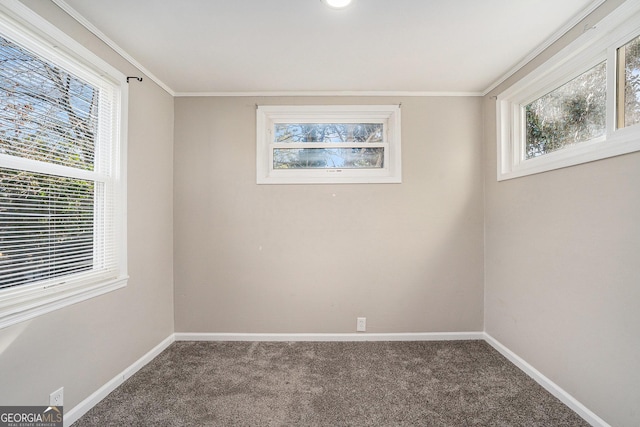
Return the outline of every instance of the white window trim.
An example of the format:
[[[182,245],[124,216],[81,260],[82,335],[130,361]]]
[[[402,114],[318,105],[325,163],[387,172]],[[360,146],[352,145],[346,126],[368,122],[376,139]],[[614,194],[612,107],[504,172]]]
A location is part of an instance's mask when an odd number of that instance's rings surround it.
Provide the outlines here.
[[[0,5],[0,27],[9,34],[14,35],[29,48],[51,61],[66,68],[74,70],[75,74],[90,81],[96,81],[96,75],[110,82],[118,92],[114,104],[116,111],[112,130],[118,141],[114,146],[112,172],[115,178],[115,217],[117,261],[117,271],[113,274],[105,275],[101,281],[88,281],[81,279],[76,279],[73,275],[65,276],[63,281],[22,285],[0,290],[0,329],[126,286],[128,277],[127,273],[126,186],[126,155],[128,103],[128,88],[126,82],[126,76],[18,1],[14,0],[5,0]],[[34,164],[32,169],[47,173],[55,173],[65,166]],[[81,179],[86,178],[81,171],[74,170],[75,175]],[[8,159],[3,166],[9,167],[12,160]]]
[[[629,153],[640,150],[640,125],[617,129],[615,97],[616,89],[616,49],[640,34],[640,2],[626,2],[592,28],[586,29],[584,33],[542,65],[497,96],[496,108],[497,126],[497,180],[500,181],[548,171]],[[607,86],[606,131],[604,136],[588,141],[568,146],[554,152],[530,159],[524,159],[525,129],[524,106],[559,87],[603,61],[607,61]]]
[[[257,106],[257,156],[256,160],[257,184],[317,184],[360,183],[401,183],[401,126],[400,107],[396,105],[343,105],[289,106]],[[306,122],[365,122],[385,124],[385,142],[378,145],[385,147],[385,158],[381,169],[344,169],[336,168],[330,169],[302,170],[298,169],[280,170],[273,170],[273,153],[274,145],[271,135],[274,123],[279,122]],[[331,144],[331,147],[338,147],[338,144]],[[345,144],[350,147],[357,144]]]

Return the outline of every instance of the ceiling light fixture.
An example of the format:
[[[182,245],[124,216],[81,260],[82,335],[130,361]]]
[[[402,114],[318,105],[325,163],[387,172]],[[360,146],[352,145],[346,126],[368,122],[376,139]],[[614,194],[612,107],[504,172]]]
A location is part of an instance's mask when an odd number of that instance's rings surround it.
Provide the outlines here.
[[[340,9],[347,7],[348,5],[352,3],[352,0],[320,0],[324,3],[331,8]]]

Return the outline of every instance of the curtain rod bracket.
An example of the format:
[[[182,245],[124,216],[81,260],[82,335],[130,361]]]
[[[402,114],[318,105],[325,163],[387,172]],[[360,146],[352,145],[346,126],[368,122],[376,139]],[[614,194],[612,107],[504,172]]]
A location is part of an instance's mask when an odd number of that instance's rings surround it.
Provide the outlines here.
[[[134,79],[138,81],[138,82],[142,82],[143,80],[143,78],[141,77],[132,76],[128,76],[127,78],[126,76],[126,82],[129,83],[131,79]]]

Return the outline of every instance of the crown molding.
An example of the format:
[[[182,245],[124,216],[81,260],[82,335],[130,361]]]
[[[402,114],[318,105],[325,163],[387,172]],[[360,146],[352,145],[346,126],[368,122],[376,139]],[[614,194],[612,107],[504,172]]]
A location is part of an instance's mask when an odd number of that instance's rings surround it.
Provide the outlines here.
[[[314,96],[348,96],[381,97],[399,96],[408,97],[480,97],[486,95],[516,73],[537,56],[558,40],[572,28],[607,0],[595,0],[558,30],[550,37],[531,52],[513,67],[483,91],[476,92],[436,91],[245,91],[182,92],[176,92],[141,64],[116,43],[72,7],[64,0],[50,0],[89,31],[110,47],[123,58],[138,69],[172,96],[177,97],[282,97],[287,96],[291,97]]]
[[[124,59],[143,73],[168,93],[173,96],[175,96],[175,92],[167,85],[152,73],[105,34],[67,3],[63,0],[50,0],[89,31],[110,47]]]
[[[483,91],[481,96],[485,96],[516,73],[559,39],[606,1],[607,0],[594,0],[592,3],[576,15],[540,45],[539,45],[531,52],[513,67]]]
[[[479,97],[484,96],[482,92],[446,92],[424,91],[253,91],[241,92],[243,91],[229,92],[222,91],[218,92],[179,92],[175,93],[175,97],[315,97],[337,96],[368,97]]]

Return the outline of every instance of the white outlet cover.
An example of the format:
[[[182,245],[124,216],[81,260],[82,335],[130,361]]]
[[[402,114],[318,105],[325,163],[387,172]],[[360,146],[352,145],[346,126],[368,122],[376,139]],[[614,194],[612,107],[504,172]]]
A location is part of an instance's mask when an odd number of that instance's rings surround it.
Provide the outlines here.
[[[366,330],[366,318],[364,317],[358,317],[357,320],[357,327],[356,331],[359,332],[365,332]]]
[[[55,391],[50,394],[50,398],[49,405],[52,406],[63,406],[63,395],[64,389],[62,386],[61,388]]]

